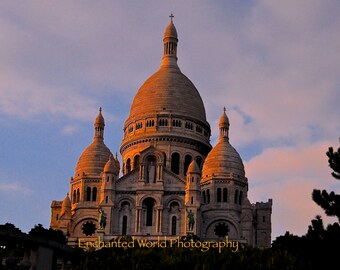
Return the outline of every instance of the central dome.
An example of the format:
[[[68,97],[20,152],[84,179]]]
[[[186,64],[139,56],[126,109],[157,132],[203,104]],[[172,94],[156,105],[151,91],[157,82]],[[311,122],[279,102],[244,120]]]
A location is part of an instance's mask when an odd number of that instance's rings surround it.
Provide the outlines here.
[[[171,18],[171,20],[164,32],[163,45],[163,56],[159,69],[144,82],[137,92],[132,102],[129,115],[124,125],[124,136],[120,150],[123,157],[123,162],[129,162],[138,150],[149,147],[151,142],[157,141],[157,147],[163,151],[167,151],[167,155],[171,156],[174,149],[179,152],[190,150],[196,152],[191,155],[202,155],[204,158],[211,149],[210,140],[210,126],[206,119],[206,113],[202,99],[198,91],[194,85],[181,71],[177,64],[177,46],[178,40],[177,31]],[[169,142],[174,142],[172,144],[173,148],[169,147]]]
[[[127,119],[126,124],[144,117],[155,114],[164,113],[187,116],[196,120],[206,123],[206,115],[204,105],[201,97],[198,91],[192,82],[182,73],[177,64],[177,41],[178,43],[177,31],[172,20],[171,20],[165,31],[163,40],[164,46],[164,52],[161,64],[159,70],[146,80],[137,93],[131,105],[129,118]]]
[[[181,72],[179,68],[170,66],[169,67],[161,66],[161,68],[148,79],[146,80],[137,93],[133,101],[130,111],[130,116],[128,121],[133,119],[131,118],[143,117],[157,113],[167,112],[175,114],[188,116],[204,122],[206,121],[206,114],[202,99],[196,88],[190,80],[183,74]]]

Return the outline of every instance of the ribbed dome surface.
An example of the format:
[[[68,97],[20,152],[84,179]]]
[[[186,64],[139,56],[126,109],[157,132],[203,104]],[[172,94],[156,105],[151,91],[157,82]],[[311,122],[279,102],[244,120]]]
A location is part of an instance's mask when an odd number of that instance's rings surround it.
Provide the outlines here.
[[[162,67],[148,79],[144,83],[139,90],[136,95],[131,106],[129,121],[136,117],[144,117],[147,115],[153,115],[160,112],[169,112],[178,115],[190,116],[203,122],[206,122],[206,115],[204,105],[199,93],[193,84],[185,75],[181,73],[180,69],[176,67]]]
[[[202,180],[205,181],[207,177],[211,177],[213,175],[216,177],[227,177],[232,173],[240,176],[241,177],[245,177],[244,166],[241,158],[238,153],[229,142],[226,138],[220,138],[220,140],[217,144],[211,151],[206,158],[203,166],[202,173]]]
[[[82,175],[83,171],[86,174],[94,174],[98,175],[102,172],[105,165],[109,159],[110,155],[112,155],[111,151],[107,147],[102,140],[94,140],[91,145],[88,146],[82,154],[79,159],[76,168],[75,172],[75,176]]]
[[[167,27],[164,33],[164,38],[168,38],[171,37],[175,38],[179,37],[177,35],[177,31],[172,21],[171,21]]]

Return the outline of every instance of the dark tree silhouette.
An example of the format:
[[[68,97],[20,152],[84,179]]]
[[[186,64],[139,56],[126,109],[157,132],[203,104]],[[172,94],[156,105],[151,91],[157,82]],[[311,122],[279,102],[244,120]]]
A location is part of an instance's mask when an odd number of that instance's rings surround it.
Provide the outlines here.
[[[312,194],[312,198],[314,202],[318,204],[321,208],[325,210],[326,215],[331,216],[336,216],[340,222],[340,196],[339,194],[335,194],[333,191],[329,193],[325,190],[319,191],[321,190],[314,189]],[[340,148],[338,148],[337,152],[334,152],[333,148],[329,146],[329,150],[326,154],[328,158],[328,162],[330,167],[333,171],[332,176],[337,179],[340,179]]]
[[[335,194],[333,191],[329,193],[325,190],[319,191],[321,190],[314,189],[312,195],[313,201],[319,205],[319,206],[325,210],[326,215],[331,216],[336,216],[340,222],[340,196],[339,194]]]
[[[340,148],[338,148],[337,152],[334,152],[333,148],[331,147],[329,147],[329,151],[326,153],[329,159],[328,160],[330,168],[335,172],[332,172],[332,176],[337,179],[340,180]]]
[[[36,225],[30,230],[29,235],[34,236],[35,236],[58,242],[64,244],[66,244],[66,238],[61,230],[54,230],[50,228],[49,229],[45,229],[41,224],[37,224],[39,225]]]

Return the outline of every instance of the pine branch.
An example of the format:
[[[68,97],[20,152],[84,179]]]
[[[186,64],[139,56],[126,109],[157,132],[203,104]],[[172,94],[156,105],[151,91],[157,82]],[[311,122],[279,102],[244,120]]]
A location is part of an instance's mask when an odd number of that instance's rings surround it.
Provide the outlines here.
[[[330,168],[335,172],[333,172],[331,173],[333,177],[339,180],[340,180],[340,148],[338,148],[337,152],[334,152],[333,148],[331,147],[329,147],[329,151],[325,154],[327,155],[329,159],[328,160]]]

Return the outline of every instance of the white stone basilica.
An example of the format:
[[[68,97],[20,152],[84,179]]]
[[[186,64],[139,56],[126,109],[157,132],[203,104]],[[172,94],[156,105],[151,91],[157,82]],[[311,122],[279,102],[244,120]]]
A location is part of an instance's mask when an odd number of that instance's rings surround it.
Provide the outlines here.
[[[242,160],[229,141],[229,120],[224,110],[219,123],[220,134],[218,143],[212,148],[210,141],[210,126],[206,119],[205,107],[199,93],[192,82],[182,73],[177,64],[177,51],[178,35],[171,16],[171,20],[164,33],[164,53],[160,67],[139,89],[132,103],[129,116],[124,125],[124,137],[120,147],[122,158],[122,166],[104,143],[104,120],[101,109],[94,123],[94,140],[81,155],[76,166],[74,177],[70,179],[70,192],[63,201],[52,201],[51,228],[62,230],[68,237],[69,244],[74,245],[80,237],[92,241],[100,235],[105,242],[119,236],[128,235],[137,238],[155,239],[159,236],[169,239],[193,233],[203,240],[222,240],[227,236],[231,239],[254,246],[263,247],[271,247],[271,222],[272,200],[251,204],[247,198],[248,184]]]

